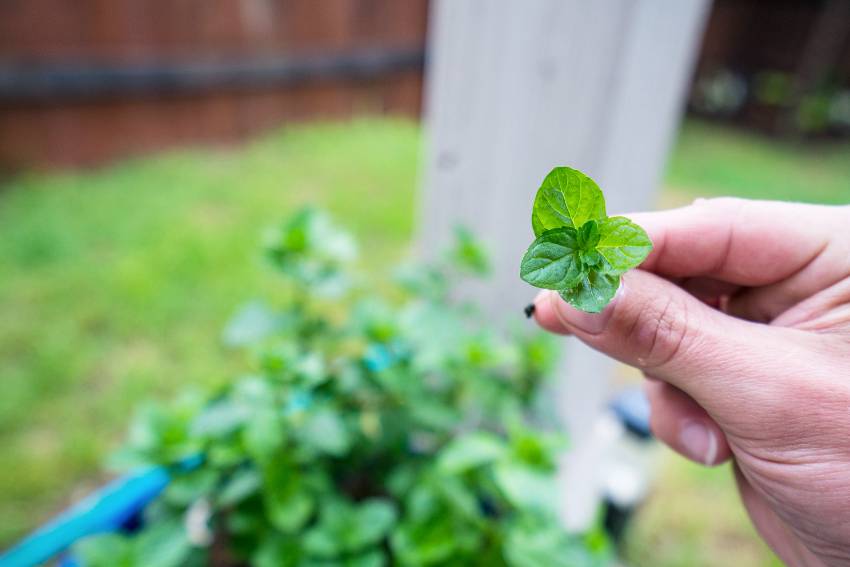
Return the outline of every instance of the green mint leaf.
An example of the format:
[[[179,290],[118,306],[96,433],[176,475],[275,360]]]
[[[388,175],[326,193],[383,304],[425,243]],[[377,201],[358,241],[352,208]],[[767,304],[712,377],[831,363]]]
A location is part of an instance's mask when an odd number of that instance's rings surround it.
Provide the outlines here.
[[[603,261],[603,256],[595,249],[587,251],[584,250],[580,251],[579,256],[582,266],[582,271],[588,271],[592,269],[596,269]]]
[[[579,171],[566,167],[556,167],[547,175],[538,191],[533,205],[532,224],[535,236],[540,237],[545,231],[564,227],[579,228],[589,220],[602,220],[606,218],[605,201],[601,190],[592,179]]]
[[[593,252],[600,240],[600,236],[599,224],[594,220],[588,220],[578,229],[577,234],[579,248],[583,251]]]
[[[508,501],[521,510],[530,509],[553,512],[554,502],[551,495],[556,491],[554,478],[550,475],[537,469],[513,462],[504,462],[496,465],[493,472],[495,482]]]
[[[613,298],[620,284],[620,275],[641,264],[652,249],[652,242],[642,228],[625,217],[607,217],[604,198],[600,189],[592,179],[577,170],[566,167],[556,167],[546,176],[535,198],[532,215],[532,225],[536,238],[522,259],[520,273],[522,279],[536,287],[557,290],[564,299],[575,308],[592,313],[600,312]]]
[[[647,234],[641,227],[624,217],[611,217],[599,222],[599,231],[600,237],[596,245],[596,249],[607,262],[606,272],[613,274],[622,274],[629,270],[638,266],[647,256],[652,248],[652,244]]]
[[[603,310],[613,298],[619,286],[621,276],[598,271],[593,271],[582,274],[577,284],[568,289],[559,290],[561,297],[574,307],[580,310],[590,313],[597,313]]]
[[[474,468],[489,464],[503,457],[506,451],[505,444],[498,436],[483,432],[474,432],[469,434],[456,438],[446,445],[441,452],[438,461],[438,468],[450,474],[462,473]]]
[[[520,273],[521,278],[535,287],[558,290],[570,287],[577,281],[581,274],[581,261],[579,257],[579,246],[576,231],[570,228],[561,228],[545,232],[534,241],[522,259]]]

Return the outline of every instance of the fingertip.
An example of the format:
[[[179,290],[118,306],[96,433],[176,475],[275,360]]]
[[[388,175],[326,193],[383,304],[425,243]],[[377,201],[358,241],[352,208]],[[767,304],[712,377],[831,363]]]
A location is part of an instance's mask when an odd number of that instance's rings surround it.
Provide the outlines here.
[[[703,419],[682,422],[679,426],[679,442],[680,452],[691,460],[707,466],[715,466],[726,460],[725,456],[721,460],[720,449],[720,439],[721,433],[714,423]]]
[[[625,293],[624,284],[621,283],[612,299],[602,311],[595,313],[585,312],[572,306],[560,296],[558,292],[550,290],[544,290],[540,292],[535,300],[535,315],[538,322],[544,329],[560,334],[597,335],[604,331],[616,307]]]
[[[731,451],[724,433],[713,419],[695,401],[680,390],[664,382],[654,380],[645,385],[651,408],[651,429],[656,437],[681,455],[697,463],[708,466],[716,466],[731,459]]]

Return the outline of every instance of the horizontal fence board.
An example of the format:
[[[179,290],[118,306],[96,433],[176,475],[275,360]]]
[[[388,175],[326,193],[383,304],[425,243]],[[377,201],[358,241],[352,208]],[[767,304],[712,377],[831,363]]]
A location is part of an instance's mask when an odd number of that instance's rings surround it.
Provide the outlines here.
[[[360,47],[423,45],[428,2],[424,0],[39,0],[0,0],[0,59],[41,60],[59,58],[92,59],[114,61],[146,61],[151,59],[194,56],[200,53],[211,55],[247,55],[328,51]]]
[[[122,97],[53,105],[34,104],[18,105],[10,112],[0,106],[0,169],[15,170],[26,168],[93,166],[115,159],[152,152],[173,146],[226,143],[244,139],[282,125],[319,119],[337,119],[366,114],[390,114],[418,118],[421,98],[422,75],[416,71],[396,73],[365,81],[347,81],[331,80],[307,83],[282,89],[251,89],[234,92],[220,91],[179,96],[134,98]]]
[[[424,60],[424,48],[392,49],[372,49],[348,50],[337,54],[304,55],[293,57],[266,57],[233,61],[106,65],[89,64],[11,65],[0,65],[0,102],[88,98],[102,96],[135,96],[149,94],[171,94],[207,90],[235,90],[262,87],[266,88],[291,86],[310,81],[325,80],[355,80],[372,79],[388,74],[411,70],[420,73]]]
[[[290,122],[329,118],[342,118],[362,113],[419,116],[428,0],[102,0],[0,0],[0,169],[94,165],[171,146],[201,143],[227,143]]]

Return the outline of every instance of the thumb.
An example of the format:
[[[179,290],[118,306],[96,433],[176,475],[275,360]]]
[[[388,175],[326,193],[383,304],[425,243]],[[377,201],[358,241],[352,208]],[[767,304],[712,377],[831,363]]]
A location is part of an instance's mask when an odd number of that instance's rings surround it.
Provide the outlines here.
[[[731,317],[704,304],[674,284],[653,274],[640,270],[635,270],[625,275],[615,299],[599,314],[590,314],[574,309],[555,292],[545,291],[535,300],[535,316],[540,325],[551,331],[575,336],[591,347],[683,390],[717,418],[732,417],[746,405],[763,403],[763,409],[776,404],[779,385],[770,377],[787,375],[789,361],[808,359],[800,352],[806,340],[785,335],[796,331],[753,323]]]

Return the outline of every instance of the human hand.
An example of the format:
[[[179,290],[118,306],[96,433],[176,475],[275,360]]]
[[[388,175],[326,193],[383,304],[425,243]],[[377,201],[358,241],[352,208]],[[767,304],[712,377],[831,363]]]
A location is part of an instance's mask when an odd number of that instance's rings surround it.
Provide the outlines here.
[[[535,316],[540,325],[553,332],[571,334],[597,350],[642,370],[647,378],[654,434],[682,455],[711,466],[733,458],[741,497],[760,534],[784,561],[791,565],[850,565],[850,208],[726,199],[702,200],[678,210],[628,215],[647,230],[655,246],[641,268],[625,275],[619,294],[601,314],[589,314],[573,309],[554,292],[543,291],[535,302]]]

